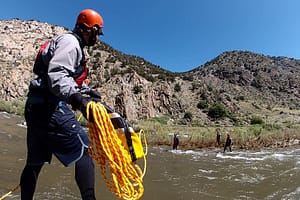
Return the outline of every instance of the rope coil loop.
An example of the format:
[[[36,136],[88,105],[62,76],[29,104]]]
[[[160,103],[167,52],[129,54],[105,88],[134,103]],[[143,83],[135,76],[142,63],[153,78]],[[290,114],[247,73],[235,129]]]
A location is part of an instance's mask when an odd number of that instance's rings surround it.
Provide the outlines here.
[[[90,142],[89,143],[89,153],[99,166],[101,170],[101,174],[108,189],[118,197],[125,200],[140,199],[144,192],[143,181],[143,176],[144,176],[146,167],[144,165],[144,172],[134,161],[133,163],[130,154],[123,144],[121,140],[118,136],[118,134],[113,125],[105,107],[102,103],[89,102],[86,110],[88,119],[89,135]],[[90,116],[94,119],[89,120]],[[145,160],[145,153],[144,160]]]

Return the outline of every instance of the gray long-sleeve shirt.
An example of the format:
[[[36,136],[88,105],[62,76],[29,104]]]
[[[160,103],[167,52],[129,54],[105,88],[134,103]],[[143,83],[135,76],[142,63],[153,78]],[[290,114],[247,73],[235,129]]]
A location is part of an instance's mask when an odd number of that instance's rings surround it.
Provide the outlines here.
[[[48,66],[47,77],[47,83],[38,83],[37,79],[33,80],[31,84],[35,88],[44,87],[46,86],[51,93],[56,96],[60,98],[61,100],[68,101],[68,98],[73,94],[79,92],[79,88],[73,77],[74,73],[79,69],[83,55],[78,39],[72,34],[67,33],[55,37],[51,40],[47,46],[41,54],[44,63]]]

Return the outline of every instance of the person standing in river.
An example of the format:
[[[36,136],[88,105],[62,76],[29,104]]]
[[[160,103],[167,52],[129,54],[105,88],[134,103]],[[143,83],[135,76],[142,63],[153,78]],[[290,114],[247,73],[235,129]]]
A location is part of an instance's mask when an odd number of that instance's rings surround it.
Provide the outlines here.
[[[231,148],[232,144],[232,140],[230,132],[227,132],[226,143],[225,141],[224,150],[224,154],[227,149],[228,148],[231,153],[232,149]]]
[[[30,82],[28,95],[25,108],[25,117],[27,125],[27,157],[26,164],[22,172],[20,180],[21,192],[21,200],[32,200],[34,195],[35,190],[38,177],[44,163],[50,163],[53,153],[63,165],[67,167],[75,163],[75,179],[80,191],[83,200],[95,200],[94,181],[95,183],[94,170],[94,164],[92,159],[88,154],[88,137],[78,121],[73,111],[69,108],[68,104],[71,105],[73,110],[80,110],[86,118],[86,106],[92,97],[97,98],[101,98],[99,93],[89,88],[84,82],[87,77],[88,69],[83,49],[87,46],[92,46],[97,43],[99,35],[103,35],[103,19],[99,13],[90,9],[85,9],[79,13],[75,26],[72,32],[63,34],[56,36],[42,46],[36,58],[33,70],[37,77]]]
[[[179,135],[175,133],[173,137],[173,150],[177,150],[177,148],[179,144]]]
[[[216,144],[219,148],[221,144],[221,133],[219,128],[217,128],[216,131]]]

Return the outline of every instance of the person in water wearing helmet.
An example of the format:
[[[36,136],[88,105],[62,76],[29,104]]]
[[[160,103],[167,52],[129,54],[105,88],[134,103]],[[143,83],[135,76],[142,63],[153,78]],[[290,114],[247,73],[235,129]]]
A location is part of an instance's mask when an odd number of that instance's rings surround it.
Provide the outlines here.
[[[228,146],[230,153],[232,151],[231,147],[232,145],[232,141],[231,136],[229,131],[227,134],[227,136],[226,141],[224,147],[224,154]]]
[[[88,137],[78,121],[73,111],[69,108],[68,103],[75,110],[80,110],[86,118],[86,104],[93,98],[101,98],[99,93],[89,88],[84,81],[87,77],[88,69],[83,49],[87,46],[94,46],[98,41],[99,35],[103,35],[103,19],[99,13],[90,9],[86,9],[81,11],[77,17],[75,27],[72,32],[59,35],[54,37],[42,46],[36,58],[33,71],[38,77],[30,82],[28,95],[25,107],[25,117],[27,125],[27,156],[26,163],[20,178],[21,196],[21,200],[29,200],[33,199],[37,181],[40,172],[44,164],[51,162],[52,154],[56,156],[65,167],[75,163],[75,179],[80,191],[83,200],[92,200],[96,199],[94,189],[94,164],[92,159],[88,154]]]

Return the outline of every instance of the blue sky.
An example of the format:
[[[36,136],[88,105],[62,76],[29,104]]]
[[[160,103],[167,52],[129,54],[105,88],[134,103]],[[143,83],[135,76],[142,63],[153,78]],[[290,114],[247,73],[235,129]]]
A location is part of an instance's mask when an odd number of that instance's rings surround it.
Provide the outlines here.
[[[33,0],[7,0],[1,2],[0,15],[1,20],[6,19],[19,18],[23,20],[36,20],[73,29],[77,15],[82,9],[89,8],[95,9],[103,16],[105,25],[104,30],[105,35],[101,39],[114,48],[127,54],[139,56],[150,62],[173,72],[184,72],[195,68],[211,60],[225,51],[236,50],[246,50],[270,56],[283,56],[300,59],[300,0],[294,0],[126,0],[53,0],[49,1]]]

